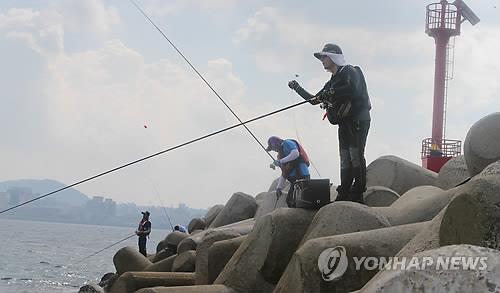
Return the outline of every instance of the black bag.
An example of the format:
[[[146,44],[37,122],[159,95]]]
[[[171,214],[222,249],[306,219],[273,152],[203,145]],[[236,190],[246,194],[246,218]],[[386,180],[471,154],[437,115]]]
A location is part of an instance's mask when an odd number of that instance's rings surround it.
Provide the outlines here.
[[[318,209],[327,204],[330,203],[330,179],[299,179],[294,184],[294,188],[293,199],[295,203],[295,207],[299,208],[314,209]]]

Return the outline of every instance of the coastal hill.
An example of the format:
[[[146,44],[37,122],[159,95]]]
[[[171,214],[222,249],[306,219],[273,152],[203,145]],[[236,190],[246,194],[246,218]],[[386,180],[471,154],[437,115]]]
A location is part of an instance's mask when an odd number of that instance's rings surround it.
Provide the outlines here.
[[[0,217],[13,219],[70,223],[134,227],[141,216],[140,211],[148,210],[155,218],[155,228],[171,229],[175,224],[188,225],[190,218],[202,216],[207,211],[203,209],[193,209],[182,203],[176,207],[150,206],[140,206],[133,203],[117,203],[113,200],[104,196],[89,196],[73,188],[70,188],[1,215]],[[0,182],[0,210],[11,207],[50,192],[66,187],[67,185],[57,181],[48,179],[43,180],[27,179],[20,179]]]
[[[65,187],[66,185],[62,183],[55,180],[47,179],[40,180],[30,179],[22,179],[18,180],[12,180],[0,182],[0,192],[6,191],[10,188],[19,187],[25,188],[29,188],[33,194],[37,194],[41,195],[61,188]],[[88,196],[77,190],[72,188],[70,188],[57,194],[55,194],[50,198],[61,203],[74,206],[78,206],[83,205],[89,200]]]

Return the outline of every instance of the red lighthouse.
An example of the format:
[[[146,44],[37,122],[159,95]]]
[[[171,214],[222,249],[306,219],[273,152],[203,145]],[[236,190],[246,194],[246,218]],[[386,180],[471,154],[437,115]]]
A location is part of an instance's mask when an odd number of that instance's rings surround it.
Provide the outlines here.
[[[462,0],[457,0],[452,3],[443,0],[439,3],[428,4],[426,11],[426,33],[435,39],[436,48],[435,59],[434,92],[432,130],[432,137],[422,140],[422,150],[421,154],[422,166],[433,171],[438,172],[447,161],[461,153],[461,141],[455,140],[445,139],[446,113],[446,104],[448,80],[452,79],[453,71],[453,48],[454,44],[450,44],[450,38],[460,35],[461,23],[467,20],[474,26],[480,20]]]

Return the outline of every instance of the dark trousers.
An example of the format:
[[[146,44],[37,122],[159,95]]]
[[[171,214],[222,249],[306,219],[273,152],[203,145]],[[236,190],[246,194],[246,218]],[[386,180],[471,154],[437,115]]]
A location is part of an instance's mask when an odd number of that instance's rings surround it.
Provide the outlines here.
[[[345,196],[349,194],[359,197],[366,189],[366,161],[364,155],[367,137],[370,126],[370,120],[362,121],[347,120],[339,124],[338,134],[339,142],[341,183],[337,190],[340,196]]]
[[[310,178],[309,174],[308,176],[303,176],[300,178],[288,178],[288,179],[290,182],[290,186],[289,190],[287,194],[286,202],[289,208],[295,207],[295,199],[293,193],[294,195],[294,183],[299,179],[310,179]]]
[[[146,241],[147,241],[146,237],[139,237],[138,240],[139,252],[145,256],[146,257],[147,257],[146,246]]]

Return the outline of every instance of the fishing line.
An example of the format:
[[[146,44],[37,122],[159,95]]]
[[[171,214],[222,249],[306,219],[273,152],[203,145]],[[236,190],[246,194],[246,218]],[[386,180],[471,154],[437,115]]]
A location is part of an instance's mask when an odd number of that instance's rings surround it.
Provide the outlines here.
[[[208,138],[230,130],[244,125],[276,114],[290,109],[310,102],[312,100],[305,100],[294,104],[262,115],[251,119],[241,123],[236,124],[202,136],[183,143],[177,145],[161,151],[122,165],[109,170],[87,178],[74,183],[70,185],[53,191],[16,205],[0,211],[0,215],[8,211],[18,208],[27,204],[41,199],[70,188],[92,180],[103,176],[138,163],[163,154],[186,146],[191,144]]]
[[[131,238],[135,236],[136,236],[135,232],[134,234],[130,235],[125,238],[118,241],[110,245],[109,245],[102,249],[87,256],[81,259],[73,264],[71,265],[75,265],[80,263],[87,259],[96,255],[107,249],[108,249],[114,246]],[[71,266],[70,264],[69,266]]]
[[[252,132],[243,122],[235,112],[231,108],[212,86],[203,76],[192,64],[185,56],[175,45],[156,24],[152,20],[135,2],[134,0],[130,0],[130,1],[148,21],[152,24],[177,52],[192,69],[203,81],[225,106],[233,115],[243,126],[270,158],[274,161],[275,159],[267,150],[264,146]]]
[[[151,184],[152,185],[159,202],[163,210],[165,216],[169,223],[173,232],[174,228],[174,227],[170,218],[164,205],[157,187],[154,181],[149,173],[147,175]],[[148,131],[146,131],[148,138],[149,136],[149,141],[153,141],[153,139],[151,135]],[[149,129],[149,126],[145,124],[144,127],[145,129]]]
[[[296,136],[299,143],[303,145],[302,141],[300,137],[296,120],[296,116],[294,112],[292,110],[292,116],[295,129]],[[322,177],[319,171],[316,167],[312,159],[310,158],[309,157],[309,161],[311,165],[316,172],[319,178],[321,178]],[[290,99],[292,102],[293,104],[294,98],[292,94],[293,93],[295,92],[291,89]],[[299,75],[297,74],[296,73],[293,77],[298,79]]]

